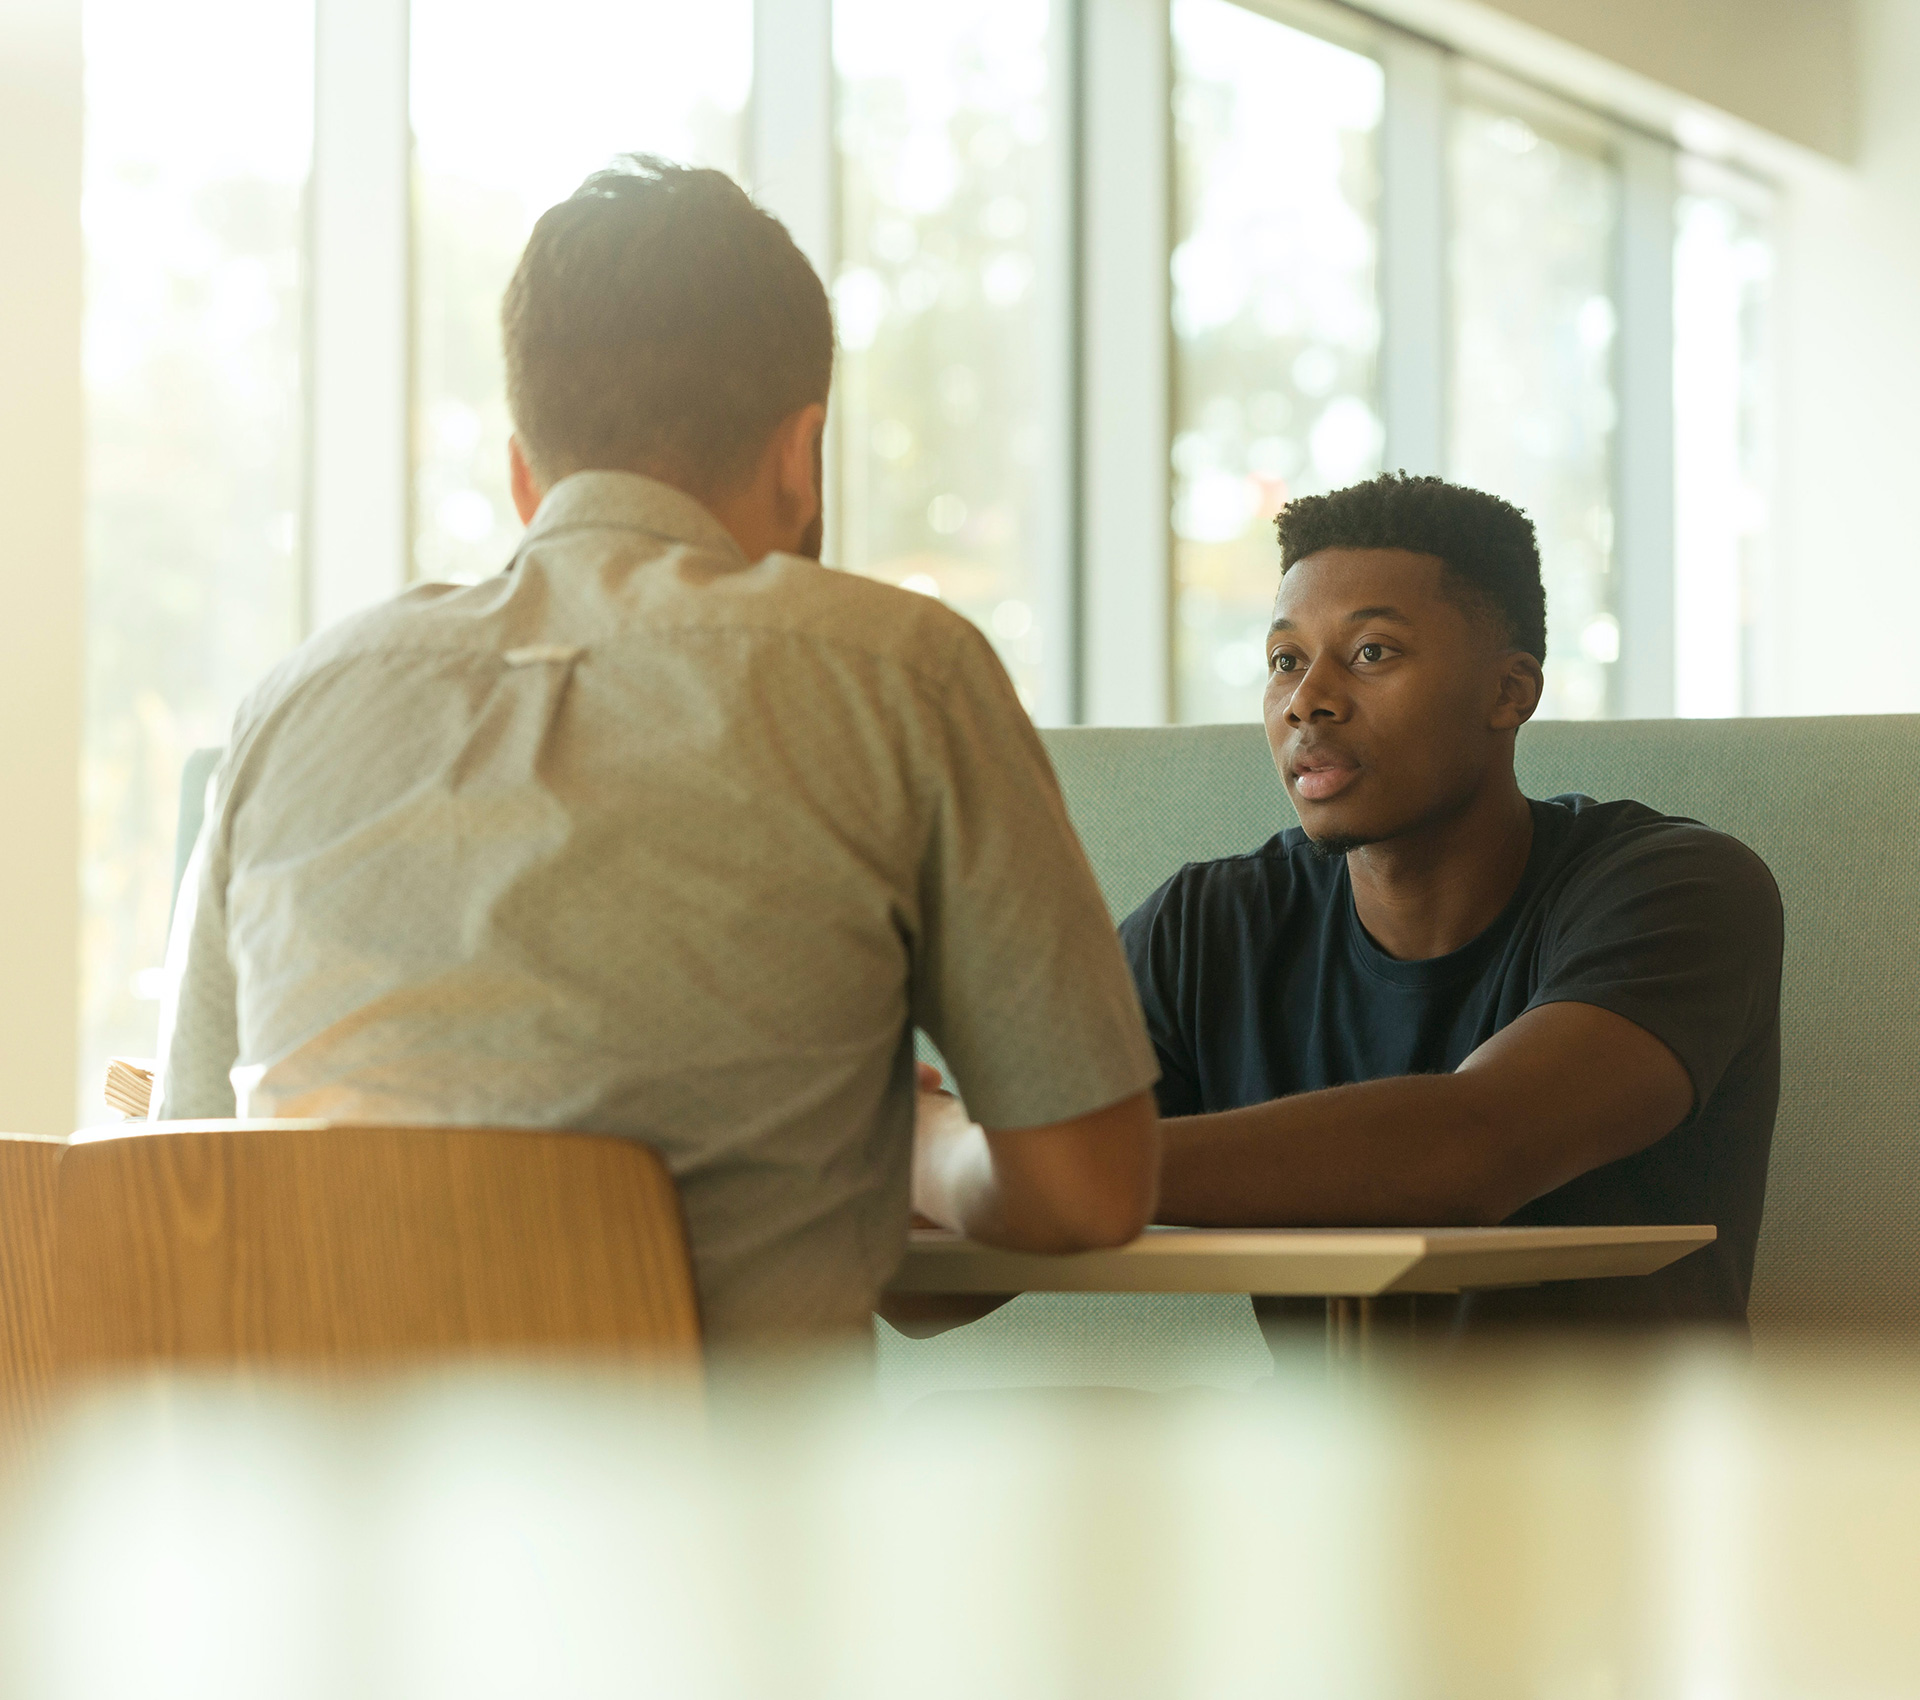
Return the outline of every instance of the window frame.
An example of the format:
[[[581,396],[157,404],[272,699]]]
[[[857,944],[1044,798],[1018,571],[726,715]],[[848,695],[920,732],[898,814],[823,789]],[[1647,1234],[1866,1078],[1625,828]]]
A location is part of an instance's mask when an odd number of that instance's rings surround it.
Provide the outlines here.
[[[303,584],[307,635],[405,588],[413,543],[413,186],[410,108],[410,0],[316,0],[313,137],[306,252],[307,336]]]
[[[1770,500],[1767,524],[1762,525],[1744,589],[1754,615],[1740,663],[1739,715],[1756,714],[1755,701],[1773,698],[1779,683],[1773,668],[1769,612],[1783,606],[1775,594],[1779,563],[1771,522],[1774,505]],[[1770,232],[1776,231],[1782,212],[1782,187],[1733,162],[1679,150],[1676,157],[1675,218],[1677,236],[1679,207],[1688,196],[1711,196],[1732,202]],[[1762,373],[1754,481],[1765,492],[1776,489],[1781,372],[1780,254],[1778,241],[1773,242],[1772,302],[1762,313],[1756,354]],[[1674,585],[1677,646],[1679,580],[1684,564],[1680,556],[1679,491],[1676,484]],[[1674,714],[1679,714],[1679,684],[1683,663],[1676,647],[1674,658]],[[1677,448],[1679,410],[1676,392],[1673,417]]]
[[[1050,486],[1058,491],[1034,565],[1049,638],[1040,722],[1165,723],[1174,711],[1170,431],[1173,375],[1168,270],[1172,221],[1172,73],[1168,0],[1052,0],[1058,218],[1044,312]],[[1238,0],[1251,10],[1379,59],[1383,67],[1379,394],[1387,467],[1445,474],[1449,394],[1447,119],[1458,88],[1478,88],[1604,140],[1622,175],[1616,275],[1615,565],[1623,647],[1609,714],[1660,717],[1674,704],[1673,231],[1684,160],[1677,144],[1335,0]],[[403,587],[412,557],[413,192],[408,104],[408,0],[318,0],[309,272],[311,335],[305,572],[310,630]],[[755,0],[755,72],[746,116],[748,181],[831,284],[839,248],[831,0]],[[826,558],[833,559],[843,501],[837,459],[829,450]],[[398,107],[399,125],[367,126],[365,114]]]

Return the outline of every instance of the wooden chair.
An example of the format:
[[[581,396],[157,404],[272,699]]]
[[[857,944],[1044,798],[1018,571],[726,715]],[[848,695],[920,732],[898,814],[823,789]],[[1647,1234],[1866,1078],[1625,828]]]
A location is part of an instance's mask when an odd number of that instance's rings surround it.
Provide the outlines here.
[[[701,1361],[697,1303],[677,1191],[657,1153],[624,1138],[554,1132],[284,1121],[134,1124],[75,1136],[59,1169],[59,1363],[70,1372],[144,1368],[295,1368],[324,1375],[474,1356],[617,1360],[692,1371]]]
[[[56,1176],[65,1141],[50,1136],[0,1135],[0,1440],[10,1444],[24,1437],[43,1408],[51,1388],[54,1371],[55,1214]]]

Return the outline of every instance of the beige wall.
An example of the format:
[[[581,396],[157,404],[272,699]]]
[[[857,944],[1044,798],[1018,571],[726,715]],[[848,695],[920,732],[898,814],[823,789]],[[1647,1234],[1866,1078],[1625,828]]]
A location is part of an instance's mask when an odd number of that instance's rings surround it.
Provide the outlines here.
[[[1854,7],[1850,0],[1487,0],[1487,4],[1519,21],[1767,131],[1836,158],[1850,158],[1854,147]]]
[[[1920,712],[1920,270],[1920,0],[1860,0],[1859,140],[1853,169],[1810,169],[1787,182],[1782,211],[1783,272],[1778,317],[1781,394],[1772,581],[1762,607],[1762,712]],[[1889,776],[1889,783],[1915,784],[1916,775]]]
[[[1355,0],[1364,10],[1660,132],[1671,133],[1695,115],[1720,115],[1748,142],[1776,138],[1836,160],[1849,160],[1856,144],[1855,87],[1861,49],[1856,0]],[[1920,0],[1894,0],[1912,9]]]
[[[81,267],[79,208],[81,123],[79,0],[7,0],[0,7],[0,509],[7,515],[0,557],[0,603],[7,617],[0,660],[0,1132],[66,1132],[74,1125],[78,1008],[78,801],[82,594],[80,329]]]

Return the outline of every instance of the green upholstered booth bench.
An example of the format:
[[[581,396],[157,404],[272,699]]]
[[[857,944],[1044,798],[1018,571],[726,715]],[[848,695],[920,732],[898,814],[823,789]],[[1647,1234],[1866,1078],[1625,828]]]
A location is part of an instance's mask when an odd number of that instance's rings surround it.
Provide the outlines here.
[[[1605,801],[1626,796],[1732,833],[1761,853],[1777,877],[1787,912],[1782,1095],[1750,1314],[1761,1347],[1804,1328],[1920,1338],[1920,715],[1766,720],[1537,723],[1520,735],[1519,775],[1530,796],[1579,791]],[[1068,802],[1116,918],[1184,862],[1247,850],[1294,822],[1257,725],[1052,731],[1045,735]],[[969,1328],[920,1342],[881,1332],[883,1380],[899,1397],[930,1387],[977,1384],[978,1377],[1155,1384],[1248,1380],[1270,1373],[1270,1359],[1244,1299],[1027,1296]],[[213,752],[197,754],[183,788],[182,861],[196,831]]]
[[[1806,1329],[1920,1338],[1920,715],[1757,720],[1536,723],[1520,735],[1518,765],[1523,789],[1535,798],[1576,791],[1604,800],[1629,797],[1734,834],[1760,853],[1777,877],[1786,910],[1782,1091],[1750,1312],[1759,1349]],[[1295,822],[1258,725],[1053,731],[1045,736],[1074,818],[1117,920],[1183,863],[1248,850]],[[973,1326],[917,1342],[882,1331],[883,1378],[894,1397],[993,1380],[1096,1381],[1153,1386],[1254,1380],[1270,1363],[1246,1302],[1203,1297],[1028,1295]]]

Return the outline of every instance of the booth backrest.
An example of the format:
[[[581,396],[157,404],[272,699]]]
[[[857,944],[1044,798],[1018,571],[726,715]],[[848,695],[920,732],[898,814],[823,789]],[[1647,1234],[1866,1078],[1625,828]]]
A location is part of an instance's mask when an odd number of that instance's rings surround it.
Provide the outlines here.
[[[1762,720],[1539,723],[1522,733],[1518,761],[1523,788],[1535,798],[1577,791],[1604,801],[1628,797],[1734,834],[1768,861],[1783,894],[1787,928],[1783,1021],[1783,1085],[1751,1311],[1759,1338],[1801,1325],[1920,1332],[1920,715]],[[1247,850],[1294,821],[1258,725],[1183,728],[1058,730],[1045,735],[1073,815],[1115,915],[1123,915],[1184,862]]]

